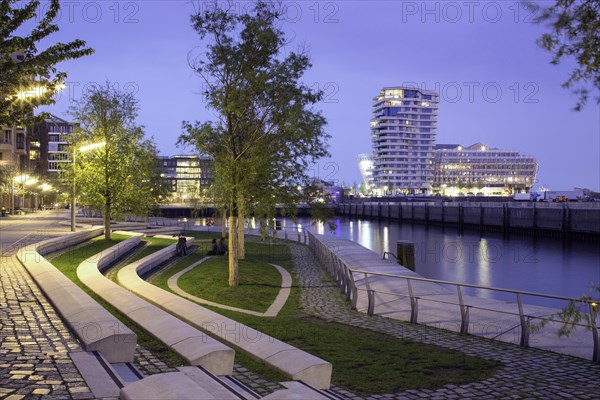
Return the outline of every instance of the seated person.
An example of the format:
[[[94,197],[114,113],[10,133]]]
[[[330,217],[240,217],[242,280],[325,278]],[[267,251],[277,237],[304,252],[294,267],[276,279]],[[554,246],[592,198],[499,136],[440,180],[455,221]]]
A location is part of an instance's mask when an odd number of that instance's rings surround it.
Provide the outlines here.
[[[219,248],[216,241],[216,238],[213,238],[211,242],[211,250],[206,254],[209,255],[219,255]]]
[[[221,238],[219,242],[217,255],[223,255],[227,254],[228,250],[227,246],[225,243],[225,238]]]

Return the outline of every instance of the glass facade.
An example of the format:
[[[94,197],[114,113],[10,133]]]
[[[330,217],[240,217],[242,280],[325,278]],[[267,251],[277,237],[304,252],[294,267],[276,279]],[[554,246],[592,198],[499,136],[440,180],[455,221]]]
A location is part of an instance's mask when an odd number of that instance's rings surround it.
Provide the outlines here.
[[[213,181],[212,158],[204,157],[181,155],[170,157],[161,157],[161,162],[162,168],[161,175],[169,187],[172,193],[171,201],[175,202],[184,203],[193,202],[201,199],[206,196],[206,191]]]

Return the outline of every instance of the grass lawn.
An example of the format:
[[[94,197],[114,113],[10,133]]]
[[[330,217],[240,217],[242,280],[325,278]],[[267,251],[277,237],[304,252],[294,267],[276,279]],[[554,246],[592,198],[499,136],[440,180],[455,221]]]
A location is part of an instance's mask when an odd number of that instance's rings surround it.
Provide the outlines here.
[[[57,257],[51,260],[52,264],[83,289],[103,307],[136,333],[138,337],[138,343],[164,361],[171,367],[186,365],[186,361],[180,356],[166,347],[163,343],[155,338],[134,322],[128,318],[118,310],[86,287],[77,277],[76,270],[80,263],[86,259],[130,237],[125,235],[112,234],[111,240],[106,240],[101,236],[91,240],[88,244],[64,253]]]
[[[449,384],[456,384],[482,380],[492,376],[500,364],[436,346],[405,340],[363,329],[326,321],[305,315],[299,304],[299,288],[293,288],[292,293],[281,313],[276,318],[263,318],[220,309],[215,311],[322,358],[333,364],[333,384],[362,395],[369,395],[418,388],[434,388]],[[291,257],[287,247],[271,243],[247,242],[247,264],[240,269],[240,277],[252,270],[258,274],[267,270],[260,267],[266,262],[275,263],[287,269],[293,274]],[[206,279],[208,275],[199,272],[195,280],[191,278],[185,283],[186,287],[194,286],[199,293],[215,292],[228,293],[228,301],[248,307],[258,301],[253,298],[254,290],[247,290],[241,286],[237,289],[228,289],[226,275],[221,274],[223,282],[215,281],[218,273],[213,273],[214,279]],[[168,290],[166,283],[168,277],[190,264],[192,259],[177,264],[152,280],[153,284]],[[214,258],[211,269],[227,271],[227,257]],[[274,379],[269,369],[257,363],[252,367],[269,379]],[[195,254],[191,256],[200,259],[204,254]]]
[[[204,299],[222,304],[264,313],[274,301],[281,287],[281,275],[273,266],[255,258],[239,261],[240,287],[232,288],[228,286],[228,272],[227,257],[217,256],[203,263],[180,277],[179,282],[180,288],[191,294]],[[255,252],[257,245],[253,243],[248,243],[248,250],[251,255]],[[199,286],[199,281],[204,283]]]

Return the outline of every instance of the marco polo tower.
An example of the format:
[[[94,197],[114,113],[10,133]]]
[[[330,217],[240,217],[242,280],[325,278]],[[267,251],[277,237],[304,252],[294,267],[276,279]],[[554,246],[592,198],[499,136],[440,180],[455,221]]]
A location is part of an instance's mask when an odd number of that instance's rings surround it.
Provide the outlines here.
[[[374,100],[372,109],[371,130],[374,158],[373,183],[376,188],[382,195],[405,194],[429,194],[433,181],[433,171],[434,150],[436,137],[439,95],[434,92],[419,89],[404,87],[384,87]]]

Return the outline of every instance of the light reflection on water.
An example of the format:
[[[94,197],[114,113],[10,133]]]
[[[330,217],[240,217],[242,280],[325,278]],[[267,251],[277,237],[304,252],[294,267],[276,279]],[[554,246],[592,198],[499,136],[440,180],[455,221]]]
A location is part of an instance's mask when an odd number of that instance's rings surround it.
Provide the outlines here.
[[[595,243],[575,242],[565,244],[559,239],[524,237],[526,236],[503,238],[501,234],[485,233],[481,237],[478,231],[465,230],[462,234],[455,228],[446,228],[416,224],[403,224],[360,220],[338,219],[336,231],[332,234],[327,226],[320,226],[318,231],[324,234],[352,240],[380,254],[387,250],[396,254],[396,240],[412,240],[416,246],[416,271],[424,277],[472,284],[570,297],[578,297],[587,292],[591,285],[600,282],[600,248]],[[511,301],[515,301],[515,295],[484,290],[467,289],[464,293]],[[523,299],[528,303],[563,307],[563,302],[552,302],[528,296]],[[310,226],[309,219],[299,219],[297,223],[302,224],[305,228]],[[292,222],[283,220],[283,226],[291,227]]]

